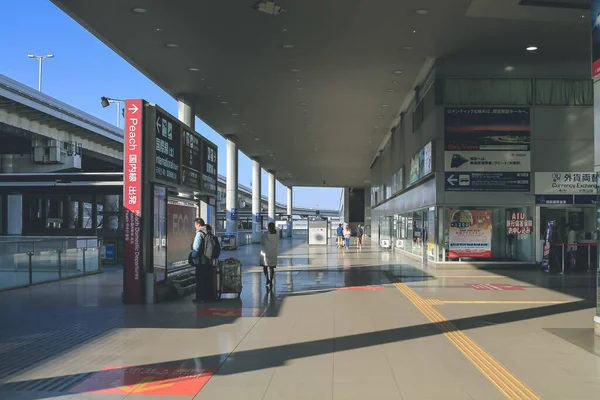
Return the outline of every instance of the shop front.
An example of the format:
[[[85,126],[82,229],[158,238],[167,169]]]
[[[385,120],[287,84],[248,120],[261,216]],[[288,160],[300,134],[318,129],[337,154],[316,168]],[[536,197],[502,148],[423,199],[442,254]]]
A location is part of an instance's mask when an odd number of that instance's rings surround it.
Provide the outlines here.
[[[537,172],[535,176],[536,219],[538,236],[536,242],[536,261],[541,261],[547,233],[550,245],[550,252],[548,260],[550,270],[588,270],[595,262],[597,255],[597,224],[596,219],[597,187],[595,174],[591,172]]]

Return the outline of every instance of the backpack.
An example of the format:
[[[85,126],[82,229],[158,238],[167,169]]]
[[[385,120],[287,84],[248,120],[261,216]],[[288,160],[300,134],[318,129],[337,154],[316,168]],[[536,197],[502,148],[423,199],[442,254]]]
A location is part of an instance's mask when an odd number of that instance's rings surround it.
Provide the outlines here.
[[[219,258],[221,251],[221,247],[219,241],[217,237],[211,233],[209,233],[204,236],[204,256],[211,260],[215,260]]]

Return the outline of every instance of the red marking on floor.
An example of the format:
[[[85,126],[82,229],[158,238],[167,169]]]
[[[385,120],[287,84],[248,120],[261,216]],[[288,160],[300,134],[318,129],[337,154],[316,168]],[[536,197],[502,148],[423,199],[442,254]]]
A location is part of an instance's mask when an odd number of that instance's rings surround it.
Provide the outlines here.
[[[480,290],[486,290],[507,291],[514,291],[525,290],[524,288],[508,284],[464,284],[467,286],[473,288],[471,289]]]
[[[69,392],[73,393],[106,394],[137,394],[171,396],[196,396],[215,373],[216,369],[190,368],[139,367],[107,367],[73,388]]]
[[[261,317],[266,312],[266,308],[230,308],[217,307],[213,308],[205,308],[196,313],[196,316],[207,316],[230,317]]]
[[[336,290],[343,291],[376,291],[385,290],[385,287],[381,286],[357,286],[355,287],[341,287],[336,289]]]

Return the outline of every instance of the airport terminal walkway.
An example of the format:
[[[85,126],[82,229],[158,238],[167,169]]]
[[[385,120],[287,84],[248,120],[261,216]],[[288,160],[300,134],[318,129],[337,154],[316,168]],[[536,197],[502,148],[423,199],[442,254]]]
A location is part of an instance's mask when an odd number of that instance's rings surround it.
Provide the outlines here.
[[[334,248],[310,248],[302,241],[282,241],[274,291],[268,293],[258,261],[259,246],[248,246],[223,256],[237,255],[244,263],[244,290],[241,298],[196,306],[189,299],[147,306],[124,306],[121,302],[121,270],[109,267],[104,274],[0,293],[0,399],[242,399],[483,399],[594,399],[600,394],[600,340],[592,336],[595,292],[594,277],[587,275],[566,276],[546,275],[536,271],[425,270],[404,257],[372,247],[347,251]]]

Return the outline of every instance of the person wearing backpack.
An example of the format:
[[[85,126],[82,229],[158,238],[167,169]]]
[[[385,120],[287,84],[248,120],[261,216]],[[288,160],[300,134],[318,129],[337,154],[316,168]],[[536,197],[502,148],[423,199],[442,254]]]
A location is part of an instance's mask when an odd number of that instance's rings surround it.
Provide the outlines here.
[[[364,231],[361,225],[358,225],[358,227],[356,233],[357,243],[357,247],[358,249],[362,249],[362,239],[364,235]]]
[[[192,251],[190,255],[190,259],[195,268],[196,286],[196,297],[195,302],[203,302],[215,300],[214,275],[214,262],[220,254],[220,247],[217,238],[212,234],[212,230],[210,226],[205,224],[203,218],[196,218],[194,222],[196,233],[192,246]]]
[[[279,234],[278,234],[274,223],[270,222],[268,225],[268,231],[264,232],[262,236],[262,241],[261,262],[263,265],[263,271],[266,278],[266,287],[272,286],[274,277],[274,272],[277,264],[278,254]],[[269,278],[268,270],[270,270],[270,276]]]

